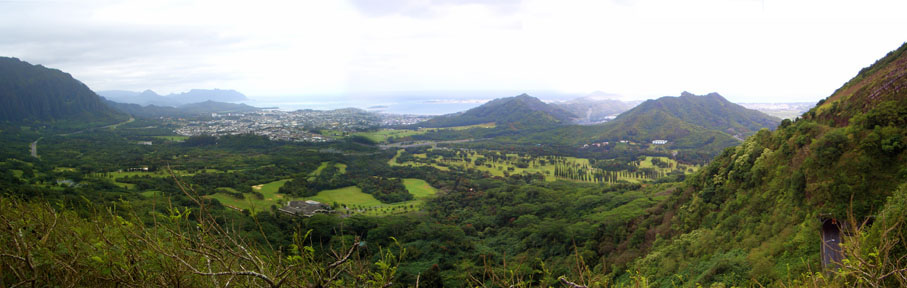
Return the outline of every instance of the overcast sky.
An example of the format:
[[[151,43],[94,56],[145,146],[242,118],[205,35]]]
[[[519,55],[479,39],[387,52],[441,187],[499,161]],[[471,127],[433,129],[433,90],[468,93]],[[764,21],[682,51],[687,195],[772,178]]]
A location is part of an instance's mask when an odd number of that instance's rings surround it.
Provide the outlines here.
[[[766,0],[686,1],[578,0],[537,1],[417,0],[291,1],[128,1],[82,0],[76,1],[0,0],[0,54],[69,72],[95,90],[154,90],[162,94],[197,88],[236,89],[252,98],[264,99],[293,96],[300,100],[314,100],[325,95],[392,95],[398,92],[439,91],[516,91],[582,94],[601,91],[638,99],[680,94],[684,90],[699,94],[717,91],[734,102],[812,102],[827,96],[864,67],[907,41],[907,1]]]

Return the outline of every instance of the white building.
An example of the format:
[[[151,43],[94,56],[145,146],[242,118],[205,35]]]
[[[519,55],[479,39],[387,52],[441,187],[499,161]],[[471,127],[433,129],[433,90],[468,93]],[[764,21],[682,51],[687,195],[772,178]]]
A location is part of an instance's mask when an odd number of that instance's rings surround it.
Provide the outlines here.
[[[657,145],[663,145],[668,143],[668,141],[666,140],[654,140],[653,139],[652,144]]]

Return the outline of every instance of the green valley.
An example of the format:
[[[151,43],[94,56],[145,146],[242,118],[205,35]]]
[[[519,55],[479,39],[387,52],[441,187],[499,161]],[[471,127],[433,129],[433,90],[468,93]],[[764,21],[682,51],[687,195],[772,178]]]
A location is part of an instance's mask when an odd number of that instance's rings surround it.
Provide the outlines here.
[[[486,94],[457,91],[393,91],[392,74],[370,79],[391,55],[383,45],[363,45],[380,30],[420,24],[407,14],[435,14],[442,10],[429,0],[370,12],[359,6],[361,21],[378,17],[385,21],[349,45],[338,62],[322,50],[292,52],[316,54],[340,68],[306,74],[295,64],[286,70],[297,86],[317,86],[322,82],[343,82],[343,95],[319,95],[363,108],[298,109],[260,108],[234,101],[251,100],[233,89],[198,89],[162,96],[153,92],[105,91],[112,98],[134,101],[125,104],[102,98],[68,73],[12,58],[0,57],[0,287],[606,287],[906,287],[907,277],[907,42],[871,65],[801,116],[782,120],[736,104],[718,94],[668,96],[636,102],[602,91],[569,100],[519,95],[488,100]],[[474,64],[452,54],[448,62],[426,62],[452,70],[439,74],[453,78],[477,73],[494,81],[521,83],[553,66],[515,66],[539,51],[530,44],[517,50],[500,47],[515,58],[500,60],[516,68],[504,77],[482,74],[487,58]],[[493,25],[531,32],[539,23],[511,19],[507,11],[533,8],[534,2],[488,11],[475,3],[454,14],[507,16]],[[241,42],[243,31],[225,34],[192,25],[187,34],[216,35],[215,41],[173,42],[165,47],[205,45],[270,46],[272,42]],[[121,64],[78,70],[94,81],[108,69],[142,80],[149,62]],[[228,80],[243,73],[216,73],[214,64],[164,79],[186,81],[211,73]],[[446,104],[468,109],[443,115],[424,115],[414,106],[440,109]],[[356,90],[371,82],[387,82],[379,96]],[[592,72],[604,69],[596,60],[571,56],[553,62],[588,61]],[[451,45],[463,50],[480,49],[441,41],[441,45],[415,45],[421,52]],[[669,74],[678,78],[711,70],[687,68]],[[426,26],[419,34],[429,39],[442,26]],[[269,57],[235,62],[272,62],[284,56],[278,53]],[[337,15],[327,14],[316,22],[329,28]],[[329,44],[312,41],[299,46],[336,49]],[[653,68],[619,73],[657,75]],[[652,63],[628,57],[636,66],[658,67]],[[138,50],[161,49],[119,40]],[[308,29],[299,34],[280,35],[309,40]],[[287,8],[288,13],[308,19],[312,16]],[[661,49],[647,60],[664,61]],[[644,82],[662,89],[661,78]],[[537,87],[571,81],[553,79]],[[393,105],[409,114],[390,114]],[[554,41],[559,45],[584,46],[580,43]],[[453,97],[462,92],[476,99]],[[452,68],[469,67],[469,74]],[[316,65],[311,59],[296,64]],[[487,38],[499,37],[493,28]]]

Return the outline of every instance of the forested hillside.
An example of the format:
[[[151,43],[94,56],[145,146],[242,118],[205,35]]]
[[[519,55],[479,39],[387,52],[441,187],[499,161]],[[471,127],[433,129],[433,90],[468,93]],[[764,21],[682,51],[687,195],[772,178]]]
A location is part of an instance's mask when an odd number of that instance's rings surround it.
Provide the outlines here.
[[[644,117],[638,114],[644,115],[656,111],[668,114],[685,122],[711,129],[720,131],[743,138],[750,135],[763,128],[774,129],[781,120],[758,111],[749,109],[729,101],[717,93],[710,93],[706,95],[696,95],[683,91],[679,97],[664,97],[644,102],[626,113],[620,115],[614,122],[632,123]],[[625,126],[621,123],[614,126]]]
[[[337,132],[332,142],[286,141],[253,134],[181,136],[173,132],[187,122],[169,117],[131,119],[120,124],[66,133],[45,133],[61,124],[53,117],[41,128],[6,121],[0,127],[0,280],[0,286],[175,286],[436,287],[890,287],[907,286],[907,135],[907,43],[859,74],[800,118],[771,127],[773,119],[739,109],[716,94],[656,99],[607,124],[590,126],[564,125],[570,115],[527,95],[504,98],[460,114],[438,118],[436,125],[485,124],[458,127],[402,130],[363,128]],[[731,133],[746,133],[766,125],[740,143]],[[66,74],[24,64],[24,72],[36,69],[58,76]],[[47,86],[27,86],[24,96],[46,90]],[[20,79],[26,84],[46,78],[40,73]],[[364,140],[383,133],[385,140]],[[401,136],[393,143],[388,135]]]
[[[75,79],[70,75],[55,69],[49,69],[39,65],[33,65],[15,58],[0,57],[0,121],[11,121],[15,122],[32,121],[48,121],[77,120],[82,124],[96,123],[101,124],[125,120],[126,116],[116,112],[102,103],[101,99],[84,84]]]
[[[630,269],[648,277],[658,286],[667,287],[678,284],[721,283],[728,285],[777,285],[809,282],[819,286],[879,285],[890,287],[907,285],[902,255],[907,255],[907,230],[903,225],[907,207],[904,184],[907,178],[907,58],[907,44],[862,71],[827,99],[795,121],[784,120],[776,131],[762,130],[738,146],[728,149],[693,177],[654,213],[640,220],[640,229],[645,231],[647,253],[632,263]],[[826,278],[809,273],[822,271],[820,256],[822,226],[828,223],[842,223],[844,231],[844,255],[847,259],[839,276]]]
[[[478,107],[459,113],[440,116],[427,121],[415,124],[420,127],[445,127],[462,126],[489,123],[495,123],[499,126],[517,128],[530,128],[547,127],[559,124],[566,124],[577,116],[572,113],[554,105],[547,104],[536,98],[529,95],[523,94],[518,96],[495,99]]]
[[[649,100],[618,116],[615,120],[592,128],[604,138],[615,139],[628,139],[640,141],[655,139],[665,139],[671,141],[686,142],[688,146],[697,140],[687,141],[689,135],[695,133],[696,127],[700,127],[707,130],[718,131],[741,139],[763,128],[774,129],[781,120],[757,111],[748,109],[728,101],[716,93],[700,96],[694,95],[684,91],[680,97],[664,97],[653,100]]]

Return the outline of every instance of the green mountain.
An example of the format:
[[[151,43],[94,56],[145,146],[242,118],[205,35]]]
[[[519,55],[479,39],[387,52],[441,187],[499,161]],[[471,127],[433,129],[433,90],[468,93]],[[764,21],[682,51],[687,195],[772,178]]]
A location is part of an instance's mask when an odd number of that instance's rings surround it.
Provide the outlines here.
[[[119,114],[105,105],[98,96],[85,85],[68,74],[61,71],[27,63],[16,58],[0,57],[0,121],[22,122],[41,121],[52,121],[84,124],[97,123],[111,123],[125,119],[125,115]]]
[[[660,134],[667,138],[671,137],[672,131],[659,126],[658,124],[669,124],[664,121],[678,120],[708,129],[721,131],[742,139],[763,128],[774,128],[780,123],[780,119],[730,102],[716,92],[701,96],[694,95],[685,91],[678,97],[664,97],[654,100],[649,100],[622,114],[615,120],[613,125],[630,129],[646,130],[651,134]],[[640,124],[644,125],[641,127],[634,127]]]
[[[653,280],[655,286],[669,287],[673,285],[691,286],[721,283],[727,286],[789,286],[797,282],[812,287],[852,287],[858,283],[866,287],[893,287],[905,285],[903,255],[907,255],[905,220],[907,213],[907,66],[907,43],[866,69],[796,121],[784,120],[776,131],[761,130],[740,145],[726,150],[673,193],[671,198],[634,223],[637,246],[646,252],[618,246],[607,253],[610,259],[635,259],[623,268]],[[839,250],[847,259],[837,274],[823,274],[822,250],[835,259],[833,250]],[[633,236],[621,241],[630,242]]]
[[[774,128],[780,120],[757,111],[747,109],[728,101],[715,92],[704,96],[696,96],[685,92],[679,97],[665,97],[647,101],[621,114],[614,120],[596,125],[560,127],[531,135],[522,136],[526,142],[546,143],[559,140],[559,144],[578,145],[600,142],[628,141],[638,143],[650,143],[654,140],[665,140],[669,141],[663,147],[677,151],[682,159],[694,162],[706,162],[726,148],[739,144],[744,135],[750,135],[760,128]]]
[[[549,105],[534,97],[524,94],[518,96],[495,99],[475,108],[459,113],[444,115],[417,124],[417,126],[433,128],[463,126],[495,122],[499,126],[507,126],[517,128],[545,127],[569,123],[576,115],[554,105]]]

